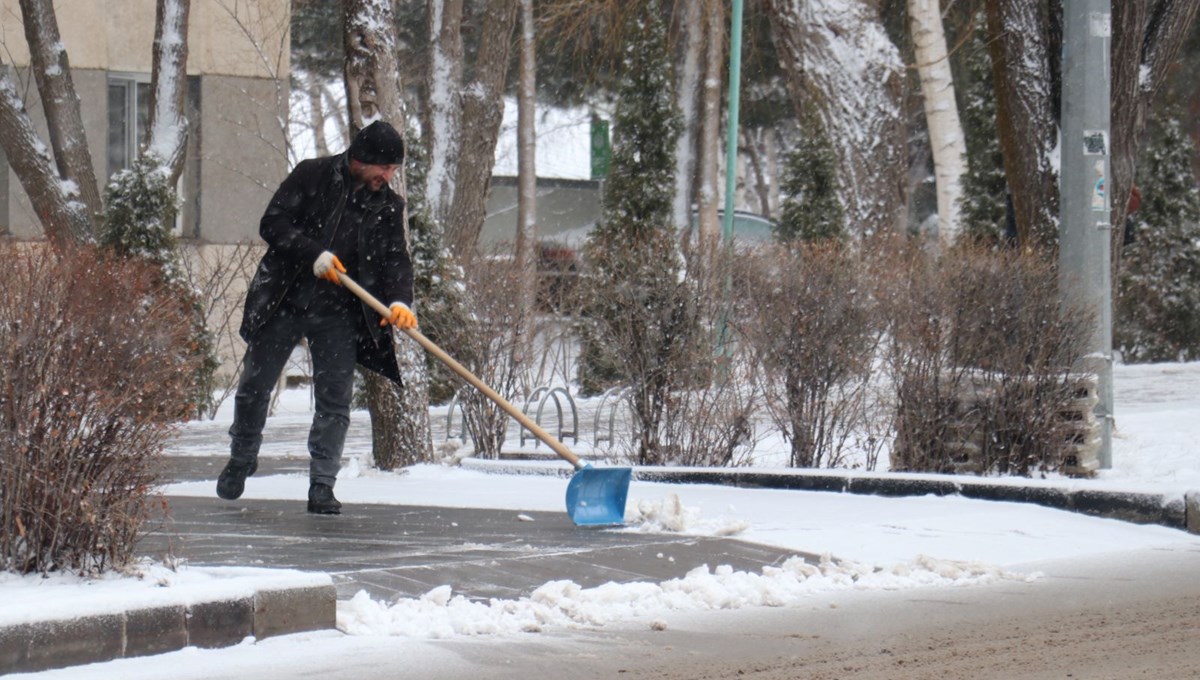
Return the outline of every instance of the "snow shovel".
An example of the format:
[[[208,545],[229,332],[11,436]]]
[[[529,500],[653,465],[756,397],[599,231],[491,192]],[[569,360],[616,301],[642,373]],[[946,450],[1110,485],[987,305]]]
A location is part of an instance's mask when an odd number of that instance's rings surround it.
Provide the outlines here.
[[[632,470],[628,468],[594,468],[589,464],[585,464],[569,449],[413,327],[402,331],[448,367],[494,402],[576,469],[569,483],[566,494],[566,509],[573,522],[580,526],[605,526],[622,525]],[[390,318],[390,309],[345,274],[337,273],[342,284],[385,318]]]

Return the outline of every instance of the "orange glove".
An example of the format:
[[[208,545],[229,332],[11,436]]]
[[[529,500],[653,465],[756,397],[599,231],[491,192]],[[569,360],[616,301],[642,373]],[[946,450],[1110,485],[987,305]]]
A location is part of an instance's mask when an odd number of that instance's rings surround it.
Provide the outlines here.
[[[417,320],[414,314],[408,306],[401,302],[393,302],[390,308],[390,313],[389,317],[381,320],[380,326],[391,324],[402,330],[417,327]]]
[[[316,277],[325,279],[340,286],[341,282],[337,274],[338,272],[347,273],[345,268],[336,255],[328,251],[324,251],[320,255],[314,262],[313,267],[313,272]]]

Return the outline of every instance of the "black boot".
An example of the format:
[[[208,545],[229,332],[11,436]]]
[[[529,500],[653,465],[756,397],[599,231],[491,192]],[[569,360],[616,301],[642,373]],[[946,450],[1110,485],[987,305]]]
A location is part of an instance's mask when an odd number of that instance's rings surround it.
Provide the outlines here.
[[[217,483],[217,494],[221,499],[232,500],[239,498],[243,492],[246,477],[253,475],[257,468],[257,460],[246,462],[235,460],[231,458],[220,474]]]
[[[311,513],[333,515],[340,514],[341,504],[334,496],[332,487],[328,485],[314,482],[310,484],[308,499],[307,511]]]

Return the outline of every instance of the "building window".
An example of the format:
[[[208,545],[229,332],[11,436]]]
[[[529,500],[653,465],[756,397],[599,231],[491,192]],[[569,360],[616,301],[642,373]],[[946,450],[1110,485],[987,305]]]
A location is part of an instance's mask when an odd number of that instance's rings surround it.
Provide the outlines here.
[[[108,177],[130,166],[137,157],[141,147],[147,140],[151,96],[149,76],[124,75],[108,77]]]
[[[149,138],[150,105],[152,97],[150,76],[142,74],[109,74],[108,85],[107,177],[111,178],[115,174],[130,167],[135,162]],[[193,236],[197,234],[198,212],[193,208],[188,209],[190,228],[184,233],[184,208],[177,212],[173,232],[178,236]],[[199,77],[189,77],[188,115],[199,119]],[[176,190],[181,197],[198,194],[198,188],[194,186],[196,171],[185,171],[184,176],[194,176],[190,181],[182,176]],[[196,165],[191,157],[196,155],[195,149],[189,145],[189,165]]]

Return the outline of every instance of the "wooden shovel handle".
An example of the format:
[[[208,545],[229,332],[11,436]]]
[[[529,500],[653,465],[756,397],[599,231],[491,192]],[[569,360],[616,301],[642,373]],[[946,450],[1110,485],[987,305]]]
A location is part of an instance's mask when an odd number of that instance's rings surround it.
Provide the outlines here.
[[[562,443],[542,428],[520,410],[514,406],[444,351],[415,328],[399,329],[418,343],[427,351],[490,399],[547,445],[557,454],[578,469],[584,467],[582,461]],[[344,286],[385,318],[390,318],[390,309],[349,277],[341,273],[337,274]]]

